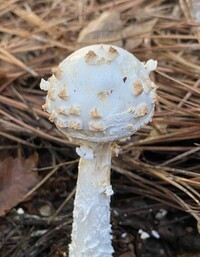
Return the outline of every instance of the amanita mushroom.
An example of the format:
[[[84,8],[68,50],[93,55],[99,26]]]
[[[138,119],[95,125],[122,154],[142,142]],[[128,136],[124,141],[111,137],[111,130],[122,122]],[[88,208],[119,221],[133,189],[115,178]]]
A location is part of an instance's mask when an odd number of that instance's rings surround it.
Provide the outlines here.
[[[58,129],[63,133],[72,141],[77,143],[81,146],[75,150],[80,157],[79,169],[73,216],[72,241],[69,247],[69,257],[111,257],[113,252],[111,241],[110,208],[110,196],[114,193],[110,184],[111,152],[111,146],[114,141],[130,136],[146,124],[152,119],[156,97],[156,87],[149,77],[149,73],[157,68],[157,61],[150,60],[145,64],[141,63],[136,57],[127,51],[115,46],[105,45],[92,45],[78,50],[66,58],[58,67],[53,69],[53,75],[46,81],[42,79],[40,87],[47,92],[46,102],[42,108],[50,114],[49,120],[54,122]]]

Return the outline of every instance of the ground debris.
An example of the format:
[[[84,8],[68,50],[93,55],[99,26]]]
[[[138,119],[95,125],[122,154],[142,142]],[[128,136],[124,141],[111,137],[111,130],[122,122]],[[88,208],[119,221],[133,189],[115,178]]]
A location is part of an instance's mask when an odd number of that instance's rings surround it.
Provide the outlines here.
[[[105,11],[96,19],[89,22],[87,26],[83,28],[80,33],[78,38],[78,42],[81,46],[90,44],[103,43],[108,43],[123,47],[122,46],[122,41],[121,30],[123,26],[120,18],[120,14],[118,12],[114,11]]]
[[[33,187],[38,183],[40,179],[36,171],[32,171],[37,165],[38,155],[33,155],[26,159],[21,157],[14,158],[8,157],[0,162],[0,216],[4,216],[7,212],[22,201],[29,190]]]

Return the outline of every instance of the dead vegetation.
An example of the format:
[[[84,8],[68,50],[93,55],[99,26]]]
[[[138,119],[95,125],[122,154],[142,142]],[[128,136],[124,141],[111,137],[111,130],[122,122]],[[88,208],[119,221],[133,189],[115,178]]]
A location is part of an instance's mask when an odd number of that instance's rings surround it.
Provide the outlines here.
[[[119,142],[121,149],[119,156],[113,160],[112,184],[116,193],[112,203],[113,215],[114,246],[118,256],[124,252],[133,252],[127,256],[177,256],[183,247],[179,239],[186,237],[185,241],[200,242],[196,231],[200,229],[200,162],[200,104],[200,35],[198,15],[198,1],[190,0],[169,1],[159,0],[153,1],[135,0],[98,1],[46,0],[29,1],[21,0],[0,0],[0,119],[0,160],[0,179],[5,182],[0,183],[0,210],[8,214],[0,220],[0,253],[1,257],[46,256],[64,256],[70,237],[71,214],[76,181],[77,157],[71,144],[55,127],[48,119],[48,115],[40,109],[44,101],[44,95],[39,88],[40,77],[48,77],[52,68],[73,51],[82,46],[92,43],[110,43],[121,46],[132,52],[143,62],[151,58],[158,60],[158,70],[151,76],[158,86],[159,99],[156,108],[156,113],[152,122],[126,142]],[[35,173],[32,182],[24,183],[24,189],[16,190],[23,179],[11,181],[16,185],[9,192],[9,180],[22,170],[16,165],[17,172],[10,172],[11,164],[5,173],[5,163],[21,161],[27,159],[33,154],[39,155],[37,169],[32,162],[26,169]],[[136,235],[139,228],[150,232],[154,227],[158,230],[162,239],[169,243],[160,243],[162,247],[150,239],[147,245],[151,248],[160,250],[156,253],[146,250],[144,242]],[[171,214],[156,224],[153,217],[162,209],[166,209]],[[168,235],[163,227],[174,224],[175,232]],[[170,248],[170,238],[179,242],[177,251]],[[14,204],[7,205],[11,194],[21,194],[23,190],[23,196],[16,195]],[[9,209],[18,204],[26,213]],[[36,183],[38,177],[37,172],[40,176],[40,181]],[[25,190],[32,184],[30,191]],[[192,250],[200,251],[197,247]]]

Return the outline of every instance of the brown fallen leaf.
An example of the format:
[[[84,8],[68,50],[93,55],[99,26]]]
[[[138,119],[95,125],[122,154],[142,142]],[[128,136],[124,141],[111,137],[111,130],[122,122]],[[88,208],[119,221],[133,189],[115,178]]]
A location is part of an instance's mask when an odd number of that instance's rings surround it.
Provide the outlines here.
[[[153,27],[154,27],[158,19],[156,18],[150,20],[132,24],[127,27],[124,28],[122,32],[123,39],[125,40],[125,48],[129,50],[131,50],[139,46],[143,41],[142,37],[146,36],[146,37],[153,31]]]
[[[5,215],[9,210],[21,202],[29,190],[37,184],[40,179],[37,173],[32,171],[36,166],[39,157],[35,154],[30,156],[30,157],[26,159],[21,157],[15,158],[9,157],[0,162],[0,217]]]
[[[111,10],[113,11],[106,11],[101,14],[97,19],[93,20],[90,22],[88,24],[85,28],[83,28],[79,35],[78,39],[78,43],[82,45],[81,46],[89,44],[104,43],[109,43],[113,44],[117,46],[122,46],[122,35],[121,37],[122,22],[120,18],[120,14],[118,12]]]

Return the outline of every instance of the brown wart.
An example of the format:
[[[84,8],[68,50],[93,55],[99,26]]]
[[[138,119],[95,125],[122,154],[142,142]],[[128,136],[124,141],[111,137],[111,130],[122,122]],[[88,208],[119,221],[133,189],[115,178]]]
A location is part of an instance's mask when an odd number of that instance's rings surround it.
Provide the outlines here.
[[[77,121],[69,120],[67,126],[69,128],[71,128],[77,130],[81,130],[82,129],[81,124],[81,123]]]
[[[136,96],[140,95],[143,91],[143,87],[140,81],[138,79],[137,81],[133,83],[132,88],[132,93],[135,97]]]
[[[116,56],[117,55],[119,54],[118,51],[113,47],[111,45],[108,51],[110,53]]]
[[[60,120],[56,120],[56,126],[60,128],[66,128],[67,126],[66,122],[64,122]]]
[[[148,108],[146,103],[142,103],[140,104],[136,107],[135,116],[137,117],[141,117],[145,116],[148,112]]]
[[[47,100],[46,102],[43,106],[42,104],[42,109],[46,112],[51,113],[49,109],[49,104]]]
[[[62,74],[62,70],[59,66],[57,67],[53,67],[51,71],[52,71],[53,75],[58,79],[60,79]]]
[[[96,123],[98,122],[90,122],[89,125],[89,130],[97,132],[101,132],[105,130],[105,127],[103,123],[101,122]]]
[[[97,98],[98,96],[99,100],[104,101],[102,100],[106,100],[106,99],[109,95],[109,93],[105,91],[106,92],[101,92],[97,93]]]
[[[114,60],[119,54],[117,50],[113,47],[111,46],[108,50],[107,55],[110,61]]]
[[[147,77],[143,79],[143,80],[145,84],[144,91],[145,93],[149,93],[154,87],[153,88],[151,80]]]
[[[67,100],[69,97],[69,95],[66,88],[63,89],[59,92],[58,97],[63,100]]]
[[[97,108],[93,108],[90,112],[90,116],[92,119],[96,119],[101,118],[101,115]]]
[[[98,59],[97,64],[104,64],[106,61],[104,57],[100,57],[102,58]]]
[[[90,50],[89,52],[88,50],[88,52],[84,57],[85,62],[89,64],[97,64],[97,56],[95,52]]]
[[[104,50],[104,48],[102,44],[101,44],[99,48],[100,50]]]
[[[78,116],[80,114],[81,110],[79,106],[72,105],[70,108],[70,114],[76,116]]]
[[[48,92],[47,95],[47,96],[50,100],[55,101],[56,97],[55,93],[56,91],[56,89],[52,87],[51,87]]]
[[[58,114],[65,116],[68,116],[69,115],[69,111],[65,108],[63,107],[58,108],[58,112],[57,110]]]
[[[55,122],[55,121],[57,117],[57,115],[55,111],[53,111],[50,116],[49,119],[51,122]]]
[[[158,98],[158,96],[155,92],[151,92],[151,96],[152,102],[153,103],[157,102]]]

